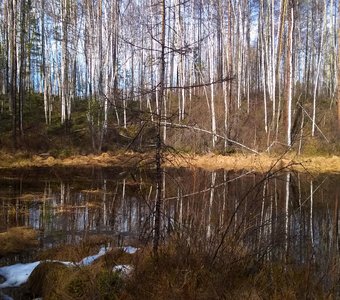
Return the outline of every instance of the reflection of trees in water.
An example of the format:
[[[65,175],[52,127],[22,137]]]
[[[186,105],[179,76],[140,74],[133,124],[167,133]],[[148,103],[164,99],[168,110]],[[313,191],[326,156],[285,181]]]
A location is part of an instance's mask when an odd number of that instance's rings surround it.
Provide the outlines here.
[[[327,260],[339,250],[338,227],[338,189],[339,177],[322,177],[312,178],[306,175],[290,173],[271,176],[249,173],[242,174],[229,171],[207,172],[200,170],[166,170],[163,175],[162,188],[162,215],[161,224],[163,241],[172,232],[188,237],[188,241],[198,239],[203,247],[215,249],[222,238],[228,238],[256,253],[258,258],[271,259],[293,258],[302,262],[311,258]],[[57,240],[76,241],[87,234],[102,233],[118,237],[120,244],[126,237],[140,238],[147,241],[152,238],[154,223],[153,215],[156,193],[152,174],[138,173],[120,175],[116,173],[95,171],[87,178],[74,176],[71,180],[65,180],[61,177],[41,180],[37,176],[34,183],[27,184],[25,177],[1,182],[2,186],[0,214],[1,222],[10,226],[31,226],[43,230],[47,243]],[[33,195],[29,201],[22,196]]]
[[[337,217],[338,209],[335,199],[334,190],[338,181],[332,179],[333,183],[325,188],[323,186],[329,179],[320,178],[310,179],[304,175],[289,173],[264,180],[262,184],[258,185],[265,175],[249,174],[232,182],[227,181],[237,175],[231,172],[218,172],[215,177],[213,173],[208,176],[193,175],[191,182],[192,190],[185,194],[186,186],[177,191],[177,197],[168,198],[167,208],[175,227],[179,228],[189,236],[198,235],[202,240],[202,244],[212,248],[217,245],[223,234],[227,230],[227,237],[235,240],[249,249],[258,253],[258,257],[269,259],[292,259],[303,262],[313,259],[317,256],[325,261],[333,243],[330,239],[338,239]]]

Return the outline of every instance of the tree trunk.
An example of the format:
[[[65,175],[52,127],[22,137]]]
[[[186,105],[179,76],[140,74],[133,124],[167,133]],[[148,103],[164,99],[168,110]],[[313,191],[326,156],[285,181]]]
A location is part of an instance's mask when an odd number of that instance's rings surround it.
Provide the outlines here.
[[[340,24],[339,24],[338,25],[337,33],[338,39],[338,43],[337,52],[338,50],[337,57],[337,108],[338,130],[338,136],[340,139],[340,49],[339,45],[340,41]],[[340,5],[338,2],[338,24],[340,19]]]
[[[288,45],[286,61],[286,102],[287,100],[286,108],[287,112],[286,116],[287,120],[287,146],[290,147],[292,146],[291,134],[292,120],[292,108],[293,86],[293,43],[294,21],[294,1],[291,1],[289,9],[289,13],[288,34]]]
[[[69,11],[69,0],[63,0],[62,11],[62,55],[61,78],[61,85],[62,83],[61,90],[61,121],[62,125],[67,119],[67,106],[69,94],[68,81],[68,67],[69,67],[67,50],[68,46],[68,27],[69,17],[68,19]]]
[[[157,196],[155,208],[155,218],[154,231],[153,250],[155,255],[157,255],[160,241],[161,218],[162,188],[162,171],[161,167],[162,159],[162,136],[161,138],[162,130],[162,112],[164,96],[165,69],[166,64],[165,59],[165,31],[166,13],[165,0],[162,0],[161,5],[161,15],[162,19],[161,28],[161,38],[160,42],[161,48],[161,64],[160,69],[159,92],[159,108],[157,116],[157,126],[156,149],[156,157],[157,187]]]
[[[12,118],[12,140],[14,149],[18,148],[17,147],[17,100],[16,96],[17,88],[17,60],[16,37],[16,14],[17,4],[16,0],[11,0],[9,6],[10,21],[11,26],[10,35],[10,68],[11,72],[10,89],[10,99]]]
[[[316,102],[318,87],[319,78],[321,65],[321,61],[323,46],[324,31],[326,24],[326,16],[327,10],[326,1],[324,1],[324,13],[322,27],[320,32],[321,38],[320,36],[320,41],[318,54],[317,63],[317,67],[315,79],[314,83],[313,102],[313,106],[312,125],[312,135],[314,138],[315,133],[316,123]]]
[[[25,39],[26,23],[25,19],[26,17],[26,12],[25,1],[21,0],[21,12],[20,45],[20,61],[19,82],[19,118],[18,122],[20,135],[23,135],[23,107],[25,95],[25,81],[26,63],[26,59],[25,55],[26,49],[25,50],[26,43]]]

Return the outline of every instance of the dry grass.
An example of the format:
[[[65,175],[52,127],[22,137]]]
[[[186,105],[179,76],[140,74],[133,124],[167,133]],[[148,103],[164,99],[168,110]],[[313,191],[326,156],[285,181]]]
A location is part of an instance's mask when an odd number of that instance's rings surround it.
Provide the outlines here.
[[[173,240],[171,243],[161,249],[157,257],[152,254],[151,249],[146,249],[137,254],[134,263],[134,272],[125,283],[125,288],[120,297],[124,299],[230,299],[332,299],[332,288],[326,291],[323,286],[321,278],[317,274],[314,265],[308,263],[299,265],[287,265],[284,261],[272,262],[260,261],[245,249],[238,245],[227,247],[234,241],[225,241],[225,245],[213,265],[212,254],[209,250],[195,247],[182,240]],[[338,281],[333,281],[335,287]]]
[[[198,240],[191,239],[190,243],[186,237],[174,237],[167,244],[160,248],[157,257],[153,253],[151,247],[146,246],[133,255],[125,253],[117,248],[98,259],[92,266],[67,268],[58,263],[43,263],[32,273],[27,288],[32,296],[47,299],[179,299],[329,299],[335,298],[336,292],[332,287],[337,285],[337,275],[334,280],[326,289],[321,278],[325,278],[331,274],[317,274],[317,267],[311,261],[298,265],[291,265],[281,261],[271,262],[263,260],[259,260],[243,246],[232,239],[225,240],[217,258],[213,258],[214,249]],[[97,237],[92,242],[89,240],[81,245],[76,245],[60,248],[44,258],[65,260],[73,258],[75,260],[81,256],[96,253],[94,246],[103,241],[101,237]],[[121,276],[112,271],[113,266],[118,264],[129,264],[133,266],[133,272],[127,276]]]
[[[290,153],[283,156],[263,154],[235,154],[227,156],[210,153],[203,155],[195,155],[185,154],[174,157],[167,157],[164,167],[186,167],[201,168],[209,170],[225,169],[232,170],[251,170],[261,172],[265,172],[271,169],[285,168],[305,172],[305,171],[317,173],[340,172],[340,156],[298,156],[294,153]],[[145,154],[130,152],[124,153],[103,153],[100,155],[90,155],[86,156],[78,155],[65,158],[59,158],[47,157],[36,155],[29,157],[21,155],[17,156],[13,156],[3,153],[0,154],[0,168],[17,168],[40,167],[54,167],[58,166],[67,167],[86,167],[90,166],[109,167],[117,166],[122,167],[143,167],[152,165],[154,157],[150,152]]]
[[[103,167],[116,166],[122,166],[131,167],[142,166],[150,163],[151,159],[150,154],[145,154],[129,152],[124,153],[119,153],[115,154],[111,153],[103,153],[100,155],[95,155],[91,154],[86,156],[82,155],[76,155],[65,158],[55,158],[51,156],[46,157],[43,155],[35,155],[31,156],[23,155],[12,155],[5,153],[0,153],[0,168],[18,168],[41,167],[57,167],[55,166],[74,167],[99,166]]]
[[[22,201],[29,201],[27,202],[34,201],[39,201],[41,202],[49,200],[49,198],[45,195],[42,193],[24,193],[26,194],[22,194],[16,198],[19,199]]]
[[[59,283],[62,278],[68,278],[71,272],[71,270],[66,266],[60,263],[56,262],[45,262],[38,265],[33,271],[30,277],[26,286],[23,290],[26,298],[31,299],[44,295],[47,299],[54,299],[53,294],[54,286]]]
[[[98,252],[101,245],[106,245],[112,242],[112,237],[105,235],[94,235],[83,238],[85,239],[82,242],[77,244],[66,244],[56,247],[44,250],[39,253],[37,257],[38,260],[60,260],[67,261],[78,262],[83,258]]]
[[[115,249],[95,261],[92,265],[83,267],[66,267],[60,263],[46,262],[39,265],[33,272],[25,289],[28,297],[43,297],[43,299],[118,299],[123,289],[124,285],[123,280],[120,275],[113,271],[113,266],[120,264],[131,264],[132,260],[132,255],[126,253],[119,249]],[[79,260],[80,255],[84,256],[95,253],[95,244],[102,239],[97,239],[78,245],[60,247],[54,251],[52,250],[48,253],[44,252],[45,259],[74,260]]]
[[[236,154],[228,156],[212,154],[204,155],[183,155],[172,160],[171,164],[167,162],[166,166],[173,166],[201,168],[209,170],[225,169],[230,170],[251,170],[259,172],[266,172],[271,169],[275,170],[278,169],[287,169],[305,172],[319,173],[340,172],[340,156],[334,156],[329,157],[313,156],[309,157],[303,156],[297,156],[293,154],[286,155],[282,157],[280,156],[271,156],[266,154],[252,155],[246,155]]]
[[[293,266],[280,263],[276,263],[272,264],[264,264],[259,272],[254,276],[253,281],[254,286],[257,287],[258,293],[262,299],[333,299],[335,298],[331,290],[326,292],[319,279],[317,278],[316,273],[315,266],[306,264]]]
[[[97,196],[101,196],[105,194],[106,195],[110,195],[111,193],[101,189],[83,189],[85,190],[81,190],[81,192],[89,195]]]
[[[86,267],[79,268],[79,267],[68,268],[58,263],[42,263],[33,272],[30,277],[27,287],[29,299],[33,297],[41,297],[48,300],[61,299],[104,299],[102,300],[118,299],[118,295],[123,287],[123,281],[121,277],[110,269],[104,268],[97,264]]]
[[[28,250],[34,247],[38,246],[37,233],[35,230],[29,228],[23,227],[15,227],[10,229],[6,232],[0,233],[0,257],[12,254],[20,253]]]

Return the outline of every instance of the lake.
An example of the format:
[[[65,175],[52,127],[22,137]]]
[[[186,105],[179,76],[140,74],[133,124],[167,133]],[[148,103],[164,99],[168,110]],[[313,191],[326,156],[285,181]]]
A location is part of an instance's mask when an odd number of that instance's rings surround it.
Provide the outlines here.
[[[162,240],[165,244],[170,234],[188,235],[188,237],[202,239],[202,247],[216,247],[221,238],[231,237],[262,260],[285,260],[290,263],[299,264],[312,260],[318,264],[320,275],[330,267],[339,253],[339,207],[340,175],[330,174],[315,175],[309,174],[277,172],[265,174],[219,170],[215,172],[210,172],[199,169],[164,169],[162,187]],[[152,241],[154,220],[153,213],[156,197],[155,174],[153,170],[145,170],[114,168],[56,168],[52,169],[37,168],[33,169],[2,170],[0,180],[0,231],[6,231],[9,227],[24,226],[32,227],[40,231],[40,249],[50,248],[61,244],[78,242],[87,236],[100,234],[111,237],[115,245],[125,245],[146,243]],[[4,258],[0,261],[2,265],[31,259],[22,255]]]

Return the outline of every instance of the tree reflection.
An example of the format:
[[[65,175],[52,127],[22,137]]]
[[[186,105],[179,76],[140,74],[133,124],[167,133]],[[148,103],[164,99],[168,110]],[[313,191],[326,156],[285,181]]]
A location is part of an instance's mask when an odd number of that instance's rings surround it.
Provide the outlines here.
[[[257,174],[249,172],[239,173],[224,170],[213,172],[199,170],[169,169],[163,172],[161,193],[162,199],[160,226],[161,242],[166,243],[169,236],[174,234],[185,238],[188,243],[197,243],[212,252],[216,251],[222,238],[227,238],[237,245],[241,245],[251,251],[257,259],[272,261],[283,258],[287,261],[306,262],[312,259],[323,264],[325,268],[333,264],[339,253],[339,189],[340,175],[314,176],[293,173]],[[91,170],[91,174],[79,174],[71,178],[64,176],[36,177],[14,176],[0,182],[3,187],[0,196],[0,219],[3,229],[15,226],[31,226],[42,231],[44,247],[67,242],[76,242],[91,235],[100,233],[112,237],[116,244],[122,245],[131,241],[148,242],[152,239],[154,224],[153,212],[157,195],[153,174],[136,170],[123,173],[113,170]]]

